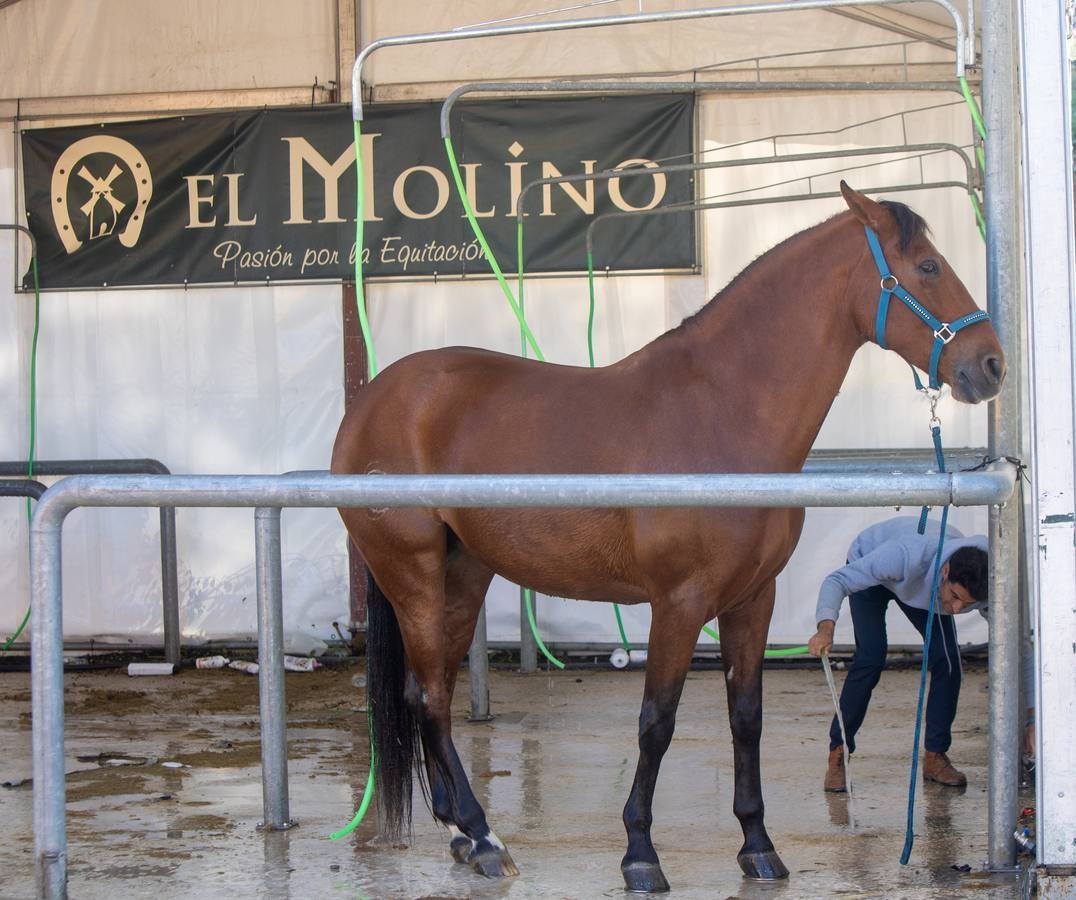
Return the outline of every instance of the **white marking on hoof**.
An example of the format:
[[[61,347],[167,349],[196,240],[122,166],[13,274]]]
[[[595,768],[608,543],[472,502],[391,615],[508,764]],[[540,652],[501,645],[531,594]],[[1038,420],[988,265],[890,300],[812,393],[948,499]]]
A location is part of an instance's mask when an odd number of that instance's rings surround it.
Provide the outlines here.
[[[731,681],[734,676],[734,666],[730,666],[727,671],[725,676],[727,681]]]

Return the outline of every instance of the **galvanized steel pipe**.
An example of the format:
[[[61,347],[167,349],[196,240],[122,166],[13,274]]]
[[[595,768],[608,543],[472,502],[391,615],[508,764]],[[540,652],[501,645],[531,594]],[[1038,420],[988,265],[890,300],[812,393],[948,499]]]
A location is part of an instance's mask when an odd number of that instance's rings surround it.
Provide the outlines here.
[[[482,604],[476,622],[475,631],[469,651],[469,680],[471,703],[470,721],[487,721],[491,718],[489,699],[487,622],[485,603]]]
[[[469,93],[602,93],[637,93],[772,92],[807,91],[818,92],[871,91],[952,91],[960,94],[959,82],[907,82],[729,81],[626,81],[552,80],[537,82],[473,82],[459,86],[449,93],[443,103],[440,115],[441,139],[449,137],[451,111],[460,98]]]
[[[1020,221],[1017,80],[1015,38],[1018,28],[1011,0],[982,0],[982,79],[986,169],[985,211],[986,229],[987,304],[990,317],[1009,362],[1009,371],[1000,393],[989,405],[988,428],[990,455],[1022,458],[1024,372],[1021,315],[1023,292],[1020,274],[1023,259]],[[990,576],[988,778],[988,858],[991,869],[1008,869],[1016,863],[1016,847],[1013,838],[1019,807],[1020,725],[1022,721],[1020,673],[1021,638],[1020,583],[1028,576],[1020,539],[1023,510],[1018,491],[1015,501],[989,510]]]
[[[539,507],[738,506],[749,507],[937,505],[981,505],[1005,502],[1012,493],[1016,467],[1000,462],[986,471],[923,475],[755,474],[681,475],[441,475],[269,476],[265,475],[107,476],[72,476],[48,489],[35,508],[30,530],[32,634],[33,797],[36,877],[39,897],[65,898],[67,881],[63,736],[62,524],[68,513],[77,507],[196,506],[276,508],[288,507]]]
[[[263,828],[270,830],[284,830],[293,826],[289,813],[286,736],[287,731],[283,637],[281,536],[281,508],[261,506],[255,510],[255,558],[258,623],[258,639],[260,734],[263,794]]]
[[[386,47],[461,40],[476,38],[531,34],[609,26],[658,23],[737,15],[852,7],[894,5],[905,0],[783,0],[779,2],[735,5],[713,8],[646,13],[609,17],[597,17],[503,26],[465,28],[444,32],[421,33],[388,37],[375,40],[363,48],[357,56],[352,69],[352,111],[354,121],[362,121],[362,66],[376,50]],[[959,11],[946,0],[925,0],[947,11],[953,21],[955,33],[955,68],[957,77],[964,76],[966,39],[964,21]]]
[[[181,629],[179,613],[178,565],[175,508],[162,506],[159,511],[163,642],[166,661],[179,665],[181,653]],[[131,459],[70,459],[33,461],[33,471],[36,476],[63,476],[85,474],[151,474],[170,475],[170,469],[159,460],[151,458]],[[1,461],[0,476],[15,476],[28,472],[30,461]]]
[[[728,208],[736,208],[842,197],[841,191],[827,191],[816,193],[798,194],[735,200],[682,203],[648,209],[610,211],[596,215],[587,226],[585,243],[588,259],[593,255],[593,232],[598,224],[608,219],[653,215],[660,215]],[[914,184],[888,185],[883,187],[864,187],[861,192],[866,194],[891,193],[948,188],[959,188],[971,195],[972,189],[970,183],[945,181]],[[531,184],[554,183],[540,178]],[[802,181],[821,176],[807,176],[795,180]],[[770,162],[781,162],[784,158],[775,156]],[[758,160],[748,160],[745,164],[758,164]],[[651,172],[660,171],[660,166],[646,171]]]
[[[517,228],[521,226],[525,212],[525,197],[533,187],[587,181],[609,181],[625,177],[642,177],[662,173],[691,172],[715,169],[818,160],[829,160],[834,158],[871,156],[923,150],[952,151],[965,163],[966,184],[955,183],[969,191],[973,176],[972,165],[960,147],[946,143],[928,143],[922,144],[888,146],[841,151],[819,152],[739,159],[717,160],[638,166],[594,172],[538,178],[526,183],[519,192],[516,207]],[[680,205],[671,205],[655,210],[641,210],[638,212],[670,212],[690,208],[688,202]],[[759,202],[780,202],[809,198],[782,196]],[[751,201],[716,202],[712,208],[729,205],[745,205]],[[918,190],[929,185],[917,185]]]
[[[983,505],[1004,502],[1012,492],[1015,468],[1000,462],[985,471],[903,475],[778,473],[593,475],[361,475],[281,476],[266,475],[74,476],[55,484],[43,497],[34,514],[34,526],[61,521],[70,510],[78,507],[199,506],[222,507],[569,507],[817,507],[933,505]]]

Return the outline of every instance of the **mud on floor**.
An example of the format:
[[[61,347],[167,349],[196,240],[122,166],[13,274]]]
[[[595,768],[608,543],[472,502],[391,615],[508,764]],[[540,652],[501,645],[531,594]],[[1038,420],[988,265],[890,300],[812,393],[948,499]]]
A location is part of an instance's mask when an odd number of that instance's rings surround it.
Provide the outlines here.
[[[465,673],[457,690],[453,734],[477,796],[522,870],[518,878],[489,882],[450,860],[447,837],[417,800],[414,836],[406,849],[380,845],[373,816],[343,841],[327,837],[349,820],[364,790],[369,765],[361,666],[340,666],[286,675],[290,811],[300,825],[287,833],[258,831],[262,813],[257,678],[237,671],[184,669],[172,677],[130,678],[121,671],[67,673],[65,681],[68,854],[72,898],[161,897],[583,898],[624,896],[618,867],[625,846],[620,814],[633,778],[643,672],[593,669],[523,676],[503,670],[490,673],[492,723],[468,723],[469,691]],[[1018,897],[1017,876],[986,872],[986,675],[983,667],[968,667],[951,757],[970,777],[965,792],[919,784],[916,797],[916,845],[908,867],[897,862],[903,842],[917,671],[885,672],[852,762],[858,793],[853,801],[821,791],[832,707],[821,669],[767,670],[762,774],[769,832],[792,875],[785,884],[757,885],[743,880],[734,859],[742,839],[732,811],[732,762],[723,677],[717,670],[690,673],[674,739],[658,782],[653,835],[675,898],[743,897],[788,900],[813,897]],[[0,844],[0,898],[33,897],[29,674],[0,673],[0,779],[20,786],[0,790],[6,837]]]

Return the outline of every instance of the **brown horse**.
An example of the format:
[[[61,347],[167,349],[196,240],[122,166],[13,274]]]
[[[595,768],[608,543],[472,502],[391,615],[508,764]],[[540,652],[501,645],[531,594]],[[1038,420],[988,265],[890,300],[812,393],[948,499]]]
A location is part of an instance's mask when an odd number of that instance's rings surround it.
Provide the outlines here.
[[[848,211],[793,236],[755,261],[695,315],[622,361],[597,370],[548,364],[477,349],[452,348],[416,353],[390,366],[367,387],[342,422],[331,459],[333,473],[662,473],[799,472],[858,347],[886,331],[884,343],[919,368],[933,368],[958,400],[975,404],[998,393],[1006,366],[997,337],[954,272],[928,239],[922,219],[901,204],[875,202],[841,183]],[[630,891],[668,890],[651,838],[652,802],[659,766],[673,735],[676,710],[700,628],[718,617],[735,763],[734,809],[745,838],[737,860],[747,876],[768,881],[788,875],[765,829],[759,765],[763,654],[774,602],[775,580],[797,545],[804,517],[803,509],[351,509],[340,512],[373,577],[369,599],[368,684],[383,831],[398,833],[410,820],[412,774],[421,753],[433,815],[450,828],[452,856],[488,876],[519,872],[473,794],[451,738],[450,705],[458,669],[470,644],[478,612],[494,573],[552,596],[653,605],[636,774],[623,814],[628,839],[621,870]],[[939,337],[904,303],[878,317],[880,268],[883,287],[912,295],[943,324]],[[868,245],[872,231],[885,258],[877,264]]]

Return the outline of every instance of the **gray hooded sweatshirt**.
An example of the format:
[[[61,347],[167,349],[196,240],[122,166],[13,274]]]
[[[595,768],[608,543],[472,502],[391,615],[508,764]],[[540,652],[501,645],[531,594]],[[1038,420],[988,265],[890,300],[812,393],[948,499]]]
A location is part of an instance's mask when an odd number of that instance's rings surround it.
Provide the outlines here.
[[[867,528],[856,537],[848,551],[848,563],[830,574],[821,585],[816,612],[816,621],[837,620],[845,596],[878,585],[883,585],[909,606],[925,610],[929,607],[941,521],[929,519],[923,535],[918,534],[918,516],[892,518]],[[1029,637],[1024,635],[1022,652],[1022,694],[1024,706],[1030,711],[1034,704],[1035,663],[1033,648]],[[987,538],[983,536],[964,537],[958,529],[949,525],[943,545],[941,565],[958,549],[969,545],[988,552]],[[977,610],[988,619],[987,603],[979,602],[966,607],[962,612]],[[936,613],[944,616],[936,602]]]
[[[828,575],[821,585],[816,610],[816,622],[838,619],[844,597],[877,585],[886,587],[908,606],[925,610],[929,607],[940,528],[938,519],[928,520],[924,535],[917,534],[918,517],[907,516],[890,519],[869,527],[856,537],[848,551],[847,564]],[[964,537],[958,529],[949,525],[943,545],[941,565],[945,563],[957,549],[970,546],[987,551],[987,538],[980,535]],[[976,609],[986,617],[985,603],[975,603],[964,610],[969,611]]]

